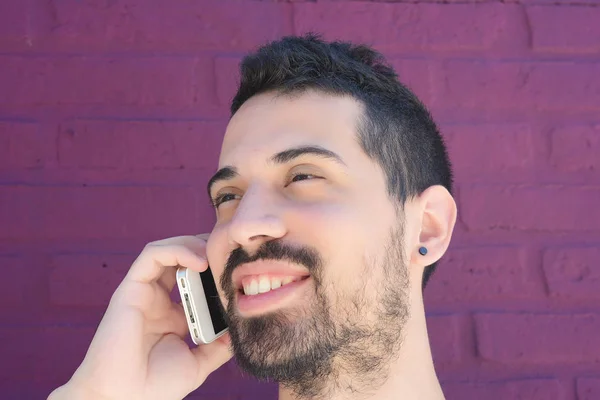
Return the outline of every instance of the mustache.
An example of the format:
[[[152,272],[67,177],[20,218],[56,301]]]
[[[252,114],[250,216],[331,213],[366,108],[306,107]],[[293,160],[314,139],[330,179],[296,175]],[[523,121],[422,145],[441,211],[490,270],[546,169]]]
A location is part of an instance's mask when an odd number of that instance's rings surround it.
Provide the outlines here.
[[[225,293],[233,293],[233,288],[232,275],[236,268],[243,264],[253,262],[259,260],[265,260],[288,261],[306,267],[311,275],[316,275],[322,264],[321,258],[316,250],[305,246],[301,247],[294,247],[283,243],[279,241],[269,241],[261,245],[254,255],[250,255],[247,251],[240,247],[232,251],[226,263],[220,282]]]

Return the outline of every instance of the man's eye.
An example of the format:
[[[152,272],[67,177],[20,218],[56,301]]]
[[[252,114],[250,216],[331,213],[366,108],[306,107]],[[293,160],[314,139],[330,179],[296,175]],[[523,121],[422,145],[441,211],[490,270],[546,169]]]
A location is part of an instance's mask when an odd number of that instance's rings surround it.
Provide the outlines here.
[[[235,200],[237,195],[236,195],[232,193],[223,193],[225,194],[218,195],[213,201],[213,203],[214,207],[218,207],[223,203],[233,200]]]
[[[310,174],[296,174],[292,177],[291,182],[295,182],[303,180],[308,180],[317,178],[317,176]]]

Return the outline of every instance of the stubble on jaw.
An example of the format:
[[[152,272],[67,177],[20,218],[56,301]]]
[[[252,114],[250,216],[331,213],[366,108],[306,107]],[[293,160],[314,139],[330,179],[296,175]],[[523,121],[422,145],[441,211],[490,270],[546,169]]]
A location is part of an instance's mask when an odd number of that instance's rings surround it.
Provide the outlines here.
[[[323,283],[323,260],[313,248],[289,248],[281,243],[267,242],[266,246],[276,246],[267,251],[268,255],[280,256],[285,253],[290,258],[303,261],[300,255],[311,255],[312,259],[309,269],[315,286],[311,304],[303,310],[286,310],[263,316],[245,319],[236,314],[233,292],[226,291],[229,300],[227,314],[235,357],[241,369],[261,380],[278,382],[293,392],[298,399],[327,399],[335,393],[346,393],[353,398],[363,398],[372,394],[388,380],[390,363],[397,357],[403,340],[404,326],[409,316],[408,292],[408,273],[403,254],[402,226],[393,230],[381,256],[367,256],[364,260],[364,267],[360,277],[361,285],[354,293],[336,293],[333,283]],[[378,276],[381,282],[373,282],[373,276]],[[374,274],[377,268],[381,270],[381,274]],[[223,287],[229,289],[226,281]]]

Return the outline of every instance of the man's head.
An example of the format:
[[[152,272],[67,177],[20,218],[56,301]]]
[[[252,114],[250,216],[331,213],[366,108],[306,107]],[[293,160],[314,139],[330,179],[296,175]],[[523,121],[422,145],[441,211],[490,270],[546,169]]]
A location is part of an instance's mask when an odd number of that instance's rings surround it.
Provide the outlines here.
[[[340,43],[327,43],[312,35],[304,37],[290,37],[268,44],[242,61],[241,84],[231,106],[232,117],[223,142],[218,172],[210,183],[209,191],[217,212],[217,222],[208,242],[208,259],[215,276],[220,276],[221,292],[226,305],[234,351],[241,366],[257,376],[275,379],[292,388],[299,395],[314,396],[338,389],[366,390],[381,383],[389,360],[396,355],[402,344],[403,328],[411,312],[411,292],[421,291],[438,260],[447,248],[455,218],[455,207],[451,197],[451,172],[443,142],[427,110],[398,79],[379,54],[366,47]],[[420,245],[429,248],[427,256],[418,255]]]

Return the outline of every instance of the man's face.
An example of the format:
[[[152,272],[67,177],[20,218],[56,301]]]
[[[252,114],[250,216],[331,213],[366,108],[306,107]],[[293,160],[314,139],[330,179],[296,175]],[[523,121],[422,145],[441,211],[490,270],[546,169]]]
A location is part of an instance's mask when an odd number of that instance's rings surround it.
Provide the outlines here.
[[[402,217],[388,196],[383,170],[362,151],[357,138],[357,119],[361,114],[361,107],[355,100],[310,92],[293,98],[264,94],[250,98],[233,117],[227,129],[218,168],[232,168],[218,175],[211,188],[211,197],[217,200],[217,221],[208,243],[208,260],[214,275],[220,279],[220,293],[227,312],[234,351],[241,366],[258,377],[272,378],[290,386],[300,393],[325,389],[317,384],[343,369],[374,368],[400,340],[400,330],[408,312],[406,297],[407,280]]]

